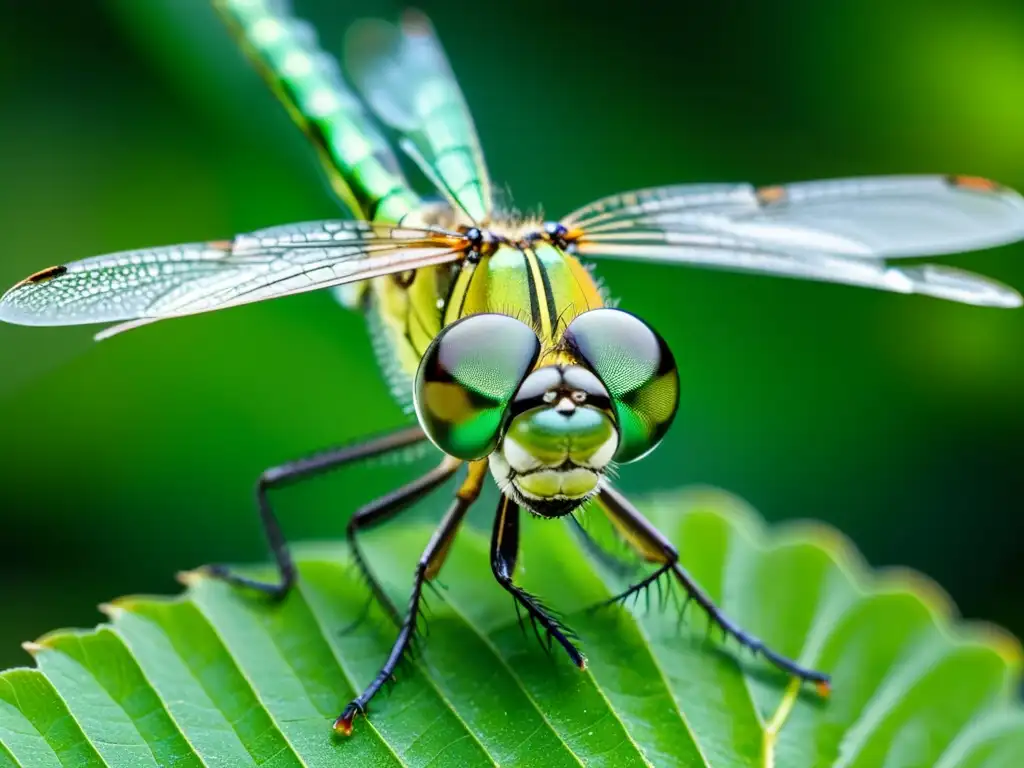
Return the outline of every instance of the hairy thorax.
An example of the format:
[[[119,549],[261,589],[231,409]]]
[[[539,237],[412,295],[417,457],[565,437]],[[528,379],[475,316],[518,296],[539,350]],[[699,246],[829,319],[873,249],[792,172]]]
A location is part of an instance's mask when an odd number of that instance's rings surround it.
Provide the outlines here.
[[[496,313],[511,315],[534,328],[546,349],[555,347],[565,326],[578,314],[604,305],[603,292],[588,268],[568,253],[547,242],[527,243],[528,235],[542,226],[539,220],[497,220],[486,230],[497,245],[475,261],[468,259],[458,263],[377,278],[356,289],[338,292],[345,305],[362,308],[367,312],[381,366],[394,394],[408,407],[412,379],[427,347],[443,327],[471,314]],[[447,206],[429,206],[401,223],[406,226],[435,226],[447,229],[468,226],[454,217]]]

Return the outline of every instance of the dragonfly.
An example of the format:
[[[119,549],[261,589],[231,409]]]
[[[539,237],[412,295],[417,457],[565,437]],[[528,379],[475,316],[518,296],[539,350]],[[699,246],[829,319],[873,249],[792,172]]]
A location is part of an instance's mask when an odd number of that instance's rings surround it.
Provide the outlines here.
[[[711,624],[779,669],[828,695],[829,676],[775,652],[724,614],[681,564],[677,550],[612,483],[616,468],[643,459],[663,441],[677,409],[681,384],[672,350],[661,335],[637,315],[613,306],[590,264],[604,258],[709,268],[858,286],[991,307],[1019,307],[1022,296],[998,281],[947,266],[903,260],[987,248],[1024,239],[1024,197],[990,180],[964,175],[881,176],[763,186],[728,183],[658,186],[604,197],[558,219],[525,216],[500,207],[465,99],[429,19],[413,10],[394,23],[373,19],[356,23],[346,45],[345,73],[283,0],[212,0],[236,39],[308,138],[336,194],[354,218],[287,224],[219,240],[131,250],[52,266],[27,277],[0,297],[0,320],[23,325],[106,324],[96,338],[106,338],[153,322],[328,288],[347,306],[365,313],[376,341],[385,381],[415,419],[412,426],[270,468],[259,477],[256,508],[279,574],[274,582],[257,581],[221,565],[206,566],[208,575],[281,601],[296,583],[297,570],[268,494],[272,489],[428,441],[439,451],[435,468],[354,512],[345,531],[352,554],[374,597],[396,624],[397,638],[379,673],[336,719],[334,729],[345,736],[415,642],[425,587],[436,581],[459,529],[490,475],[500,491],[489,551],[493,576],[525,615],[582,670],[587,661],[565,621],[515,582],[522,519],[602,515],[645,565],[645,574],[610,602],[622,601],[666,580],[704,609]],[[363,532],[395,517],[454,478],[456,489],[441,522],[416,564],[408,604],[400,610],[375,577],[359,541]],[[421,195],[399,163],[399,151],[422,173],[434,192]]]

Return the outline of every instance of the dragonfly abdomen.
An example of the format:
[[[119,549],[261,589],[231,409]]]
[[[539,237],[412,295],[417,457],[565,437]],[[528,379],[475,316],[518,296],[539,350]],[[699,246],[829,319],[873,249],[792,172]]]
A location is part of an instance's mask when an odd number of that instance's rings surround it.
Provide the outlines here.
[[[286,6],[273,0],[215,0],[214,4],[243,48],[253,60],[266,81],[284,102],[292,116],[309,138],[324,162],[333,189],[352,211],[367,220],[397,220],[417,207],[420,201],[401,171],[396,157],[360,100],[344,81],[336,62],[322,50],[311,26],[291,15]]]

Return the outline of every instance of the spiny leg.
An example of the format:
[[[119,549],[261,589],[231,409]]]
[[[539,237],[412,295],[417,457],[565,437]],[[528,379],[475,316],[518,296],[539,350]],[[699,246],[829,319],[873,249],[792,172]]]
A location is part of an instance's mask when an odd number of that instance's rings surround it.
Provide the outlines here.
[[[517,604],[525,609],[536,632],[538,623],[545,632],[549,641],[546,647],[550,650],[551,640],[557,641],[565,650],[575,665],[582,669],[586,669],[586,659],[571,641],[576,635],[538,600],[513,582],[513,577],[518,554],[520,510],[518,505],[503,494],[498,503],[491,540],[491,565],[493,574],[500,585],[513,596]]]
[[[460,460],[446,457],[438,466],[419,478],[363,506],[353,514],[347,527],[347,538],[357,567],[370,586],[372,594],[371,600],[375,599],[385,610],[397,626],[402,620],[394,604],[371,571],[358,540],[358,534],[390,519],[449,479],[462,464]]]
[[[679,562],[677,549],[622,495],[611,488],[604,488],[599,495],[599,505],[612,522],[640,555],[650,562],[660,563],[661,567],[645,579],[633,585],[612,601],[622,600],[648,587],[666,573],[671,572],[690,598],[707,613],[711,621],[755,654],[759,654],[778,668],[801,679],[814,683],[824,696],[829,692],[829,675],[807,668],[767,647],[760,639],[747,633],[735,622],[725,615],[699,586]]]
[[[620,578],[624,578],[636,575],[641,565],[635,562],[630,562],[610,552],[601,544],[596,541],[573,513],[568,516],[570,527],[579,542],[589,556],[598,563]]]
[[[264,582],[233,573],[224,565],[208,565],[205,570],[209,575],[234,585],[254,589],[267,595],[274,600],[284,599],[294,584],[297,574],[286,540],[268,499],[268,492],[273,489],[287,486],[345,465],[413,445],[427,439],[419,425],[387,434],[358,444],[339,447],[268,469],[261,474],[256,487],[256,498],[262,526],[280,575],[280,582]]]
[[[470,462],[468,475],[458,490],[454,501],[423,552],[416,568],[406,615],[403,620],[389,656],[377,675],[361,694],[351,701],[334,723],[335,731],[346,736],[352,733],[352,721],[356,714],[365,713],[366,707],[379,690],[389,679],[409,648],[415,633],[421,605],[422,591],[425,584],[436,577],[444,563],[451,545],[468,509],[478,497],[487,473],[487,460]]]

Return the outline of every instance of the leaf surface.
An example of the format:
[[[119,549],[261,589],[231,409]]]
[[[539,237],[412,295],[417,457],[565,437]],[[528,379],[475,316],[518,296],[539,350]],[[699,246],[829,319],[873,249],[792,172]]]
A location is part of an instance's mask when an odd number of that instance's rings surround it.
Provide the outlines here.
[[[378,672],[395,631],[376,608],[358,625],[369,594],[340,545],[300,548],[300,585],[281,605],[273,606],[194,573],[185,592],[174,598],[130,597],[104,607],[110,621],[90,631],[58,631],[28,646],[37,668],[9,670],[0,675],[0,767],[97,766],[546,766],[843,767],[1019,768],[1024,762],[1024,712],[1017,699],[1021,654],[1017,641],[992,627],[962,624],[937,586],[905,570],[871,573],[841,536],[817,523],[796,523],[769,530],[736,499],[717,491],[690,491],[647,500],[643,510],[678,545],[684,564],[725,610],[776,649],[833,675],[833,696],[826,701],[721,638],[691,605],[681,623],[677,603],[653,591],[628,610],[586,610],[621,590],[626,582],[588,559],[566,525],[532,520],[525,526],[517,581],[561,611],[580,636],[589,667],[581,673],[556,650],[550,657],[519,627],[511,600],[490,578],[487,537],[471,528],[463,531],[441,575],[440,599],[431,597],[423,652],[400,670],[394,692],[379,696],[348,740],[334,735],[329,725],[348,701]],[[400,605],[411,583],[413,567],[431,532],[427,527],[397,525],[366,535],[372,566]]]

